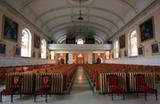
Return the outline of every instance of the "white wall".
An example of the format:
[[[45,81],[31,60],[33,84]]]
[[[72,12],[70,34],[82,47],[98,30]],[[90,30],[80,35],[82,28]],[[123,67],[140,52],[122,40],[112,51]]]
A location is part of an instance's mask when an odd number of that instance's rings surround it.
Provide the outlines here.
[[[32,58],[31,60],[31,58],[27,58],[13,57],[8,57],[0,56],[0,67],[7,66],[12,66],[27,65],[34,65],[43,64],[47,64],[56,63],[52,60],[48,60],[36,59]]]
[[[141,57],[127,58],[119,59],[115,59],[107,60],[106,63],[110,63],[123,64],[132,64],[143,65],[141,64],[146,65],[155,65],[159,66],[160,64],[160,55],[156,55],[154,56]]]
[[[26,21],[20,17],[19,16],[19,15],[13,12],[9,11],[9,9],[3,5],[1,3],[0,6],[0,43],[2,43],[6,45],[6,47],[5,54],[0,54],[0,67],[3,66],[11,66],[22,65],[26,65],[43,64],[50,64],[55,62],[49,59],[50,55],[48,49],[47,52],[47,56],[48,58],[46,60],[42,59],[39,58],[40,49],[38,49],[34,48],[34,34],[35,34],[41,37],[41,39],[46,39],[44,40],[48,41],[47,37],[46,37],[39,31],[33,27],[29,25],[29,23],[27,24],[28,21]],[[30,30],[32,37],[32,48],[31,53],[35,52],[35,57],[30,58],[16,57],[15,54],[15,47],[21,47],[21,41],[22,29],[25,29],[23,28],[28,28]],[[3,38],[3,17],[4,15],[8,17],[14,21],[18,24],[18,39],[17,41],[13,41],[8,39]]]
[[[117,59],[113,59],[113,51],[112,49],[111,54],[112,58],[110,60],[106,60],[106,63],[110,63],[131,64],[139,64],[156,65],[160,65],[160,53],[156,54],[152,54],[152,50],[151,45],[156,42],[156,43],[160,43],[160,6],[158,5],[154,7],[153,7],[149,10],[147,12],[143,13],[144,15],[140,17],[137,21],[131,24],[121,31],[114,36],[111,40],[119,39],[120,36],[124,34],[126,35],[125,41],[126,45],[125,48],[121,49],[120,50],[121,54],[121,58]],[[137,31],[138,39],[138,47],[143,46],[144,48],[144,54],[143,56],[133,57],[125,57],[124,52],[126,50],[128,50],[128,34],[130,34],[130,33],[135,30]],[[141,42],[140,37],[140,32],[139,25],[150,18],[153,17],[154,21],[154,38],[149,40],[147,40],[143,42]]]

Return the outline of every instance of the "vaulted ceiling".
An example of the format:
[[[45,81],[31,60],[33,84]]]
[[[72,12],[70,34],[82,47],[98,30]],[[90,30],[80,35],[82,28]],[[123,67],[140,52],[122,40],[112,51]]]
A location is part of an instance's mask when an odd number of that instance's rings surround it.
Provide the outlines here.
[[[80,30],[86,34],[87,35],[95,37],[97,40],[105,42],[108,39],[116,32],[136,16],[143,10],[153,2],[157,0],[81,0],[81,7],[80,4],[80,0],[5,0],[6,2],[12,6],[17,10],[29,20],[43,31],[53,40],[56,42],[61,41],[67,37],[65,36],[71,34],[69,33],[79,32]],[[78,18],[80,15],[80,11],[81,9],[81,14],[83,18],[83,20],[79,20]]]

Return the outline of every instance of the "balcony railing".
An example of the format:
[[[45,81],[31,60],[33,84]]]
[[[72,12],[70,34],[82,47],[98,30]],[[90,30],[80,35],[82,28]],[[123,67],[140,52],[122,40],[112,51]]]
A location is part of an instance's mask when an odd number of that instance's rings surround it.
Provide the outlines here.
[[[81,44],[83,45],[79,44],[49,44],[49,50],[56,51],[104,51],[111,50],[112,46],[113,45],[107,44]]]

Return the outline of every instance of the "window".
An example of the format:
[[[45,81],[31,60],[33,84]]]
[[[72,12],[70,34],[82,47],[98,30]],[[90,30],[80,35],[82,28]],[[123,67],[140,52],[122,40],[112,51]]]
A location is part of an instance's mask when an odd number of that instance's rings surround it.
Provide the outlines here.
[[[81,38],[77,40],[77,44],[84,44],[83,38],[82,40]]]
[[[118,40],[115,40],[114,45],[114,58],[119,58],[119,44]]]
[[[30,31],[26,28],[22,30],[21,44],[21,56],[26,57],[31,57],[31,41],[32,39]]]
[[[131,34],[129,36],[129,56],[137,56],[138,54],[137,40],[137,33],[135,29],[132,33],[131,31]]]
[[[55,54],[55,52],[53,51],[50,52],[51,56],[51,60],[54,60]]]
[[[41,42],[41,57],[42,59],[46,59],[46,41],[43,39]]]

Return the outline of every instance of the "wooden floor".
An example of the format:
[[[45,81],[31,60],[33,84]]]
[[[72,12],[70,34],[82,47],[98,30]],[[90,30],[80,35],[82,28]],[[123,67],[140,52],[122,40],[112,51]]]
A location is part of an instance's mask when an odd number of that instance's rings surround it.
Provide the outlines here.
[[[119,96],[115,95],[114,98],[116,100],[112,101],[111,96],[107,95],[101,95],[94,93],[93,92],[91,89],[84,70],[83,71],[83,67],[79,66],[77,70],[77,74],[76,74],[75,78],[70,94],[66,95],[53,95],[50,97],[48,97],[48,104],[160,104],[160,91],[159,89],[158,97],[158,101],[155,100],[155,96],[151,94],[152,95],[148,95],[148,101],[145,101],[144,96],[145,95],[141,95],[138,97],[134,94],[127,94],[125,100],[122,99],[122,96]],[[14,102],[12,103],[10,101],[10,96],[3,96],[3,104],[31,104],[35,104],[32,96],[22,96],[22,98],[21,98],[17,95],[15,95],[14,98]],[[37,104],[45,104],[45,97],[38,96],[37,99]],[[2,87],[2,85],[0,89],[4,88]]]

